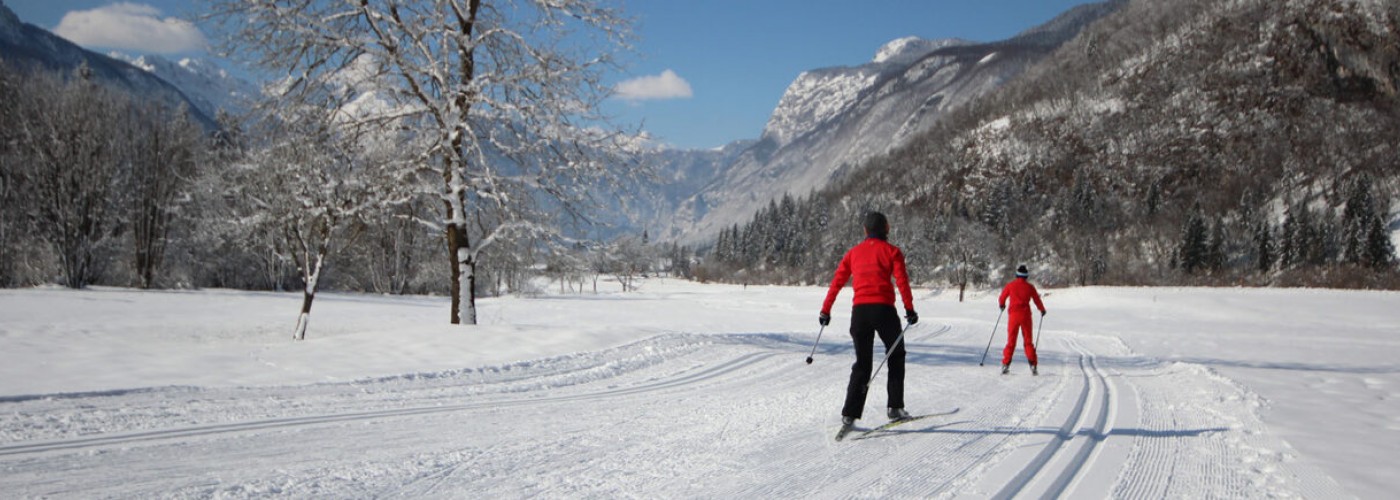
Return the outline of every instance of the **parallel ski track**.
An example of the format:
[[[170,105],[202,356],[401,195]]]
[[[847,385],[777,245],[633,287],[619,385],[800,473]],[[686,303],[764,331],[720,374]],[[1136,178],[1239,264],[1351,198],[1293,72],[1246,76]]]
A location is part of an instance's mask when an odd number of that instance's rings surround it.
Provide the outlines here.
[[[988,399],[970,404],[975,410],[968,415],[973,420],[967,421],[957,419],[931,426],[935,428],[948,427],[945,432],[935,432],[926,439],[905,444],[901,449],[907,453],[896,453],[877,459],[872,467],[891,472],[885,476],[897,478],[918,475],[930,478],[922,486],[882,480],[879,484],[844,484],[846,488],[855,487],[864,492],[876,487],[882,496],[905,497],[927,497],[944,496],[958,491],[976,477],[985,464],[1007,446],[1015,441],[1017,434],[1013,432],[988,432],[982,430],[1001,428],[1028,408],[1041,408],[1053,403],[1063,391],[1064,382],[1060,381],[1052,390],[1037,384],[1010,385],[1011,391],[995,391]],[[959,466],[930,468],[928,464],[958,462]],[[994,375],[995,384],[1003,385],[1009,380],[999,380],[1000,375]]]
[[[1027,485],[1047,471],[1046,467],[1060,450],[1078,435],[1086,438],[1077,451],[1061,469],[1044,496],[1048,498],[1059,498],[1071,487],[1074,481],[1090,463],[1097,445],[1112,431],[1108,423],[1115,397],[1113,387],[1097,364],[1096,355],[1072,339],[1066,341],[1079,355],[1079,365],[1082,375],[1083,387],[1073,409],[1057,433],[1025,468],[991,498],[998,499],[1010,499],[1021,493]],[[1082,422],[1086,419],[1085,410],[1095,386],[1099,387],[1098,411],[1090,428],[1084,430]],[[1081,429],[1078,433],[1073,432],[1077,425]]]
[[[0,457],[39,453],[49,451],[78,449],[183,438],[212,436],[222,434],[281,429],[324,424],[405,417],[490,408],[498,408],[540,404],[584,401],[666,390],[707,381],[758,363],[783,353],[770,351],[750,353],[696,372],[670,379],[629,387],[604,390],[580,394],[488,401],[451,405],[405,408],[270,419],[233,423],[195,426],[175,429],[168,429],[0,446]]]
[[[464,464],[457,464],[438,471],[423,475],[410,482],[383,493],[382,496],[400,498],[404,497],[415,498],[432,495],[445,482],[452,478]],[[927,331],[914,330],[905,338],[911,348],[940,337],[953,329],[951,325],[927,323],[933,327]],[[813,462],[804,467],[791,463],[783,464],[790,470],[797,473],[817,471],[829,471],[830,467],[820,464],[818,456],[812,455]],[[834,342],[824,345],[820,352],[826,355],[835,355],[850,349],[849,343]],[[732,496],[746,497],[755,496],[753,490],[742,487],[730,495],[718,495],[719,497]],[[782,496],[791,496],[791,491],[783,492],[784,488],[778,487],[770,494]],[[779,363],[773,366],[773,370],[784,370],[787,365]],[[799,379],[788,378],[789,383],[806,384]],[[836,378],[844,383],[845,377]],[[788,355],[793,353],[775,353],[781,355]],[[772,485],[765,485],[758,488],[766,488]],[[765,376],[755,375],[757,379]]]
[[[780,480],[760,485],[738,485],[713,492],[716,498],[783,497],[804,496],[831,497],[834,492],[862,492],[862,496],[922,498],[942,496],[958,491],[998,449],[1014,438],[1013,434],[979,431],[999,428],[1026,408],[1029,401],[1036,401],[1030,406],[1039,407],[1053,401],[1061,383],[1048,392],[1043,385],[1028,384],[1008,392],[990,390],[978,393],[986,397],[961,402],[962,411],[952,416],[932,419],[927,423],[911,423],[909,428],[894,429],[860,440],[832,441],[834,427],[813,433],[809,439],[822,439],[831,453],[815,453],[796,461],[784,462]],[[960,330],[958,336],[948,339],[952,343],[985,341],[985,330],[980,328]],[[926,337],[921,334],[911,346],[919,346],[952,330],[952,326],[942,326]],[[986,379],[989,386],[999,386],[1007,382],[994,375]],[[913,482],[897,480],[909,477],[921,477],[922,481]],[[1042,377],[1048,382],[1060,377]]]

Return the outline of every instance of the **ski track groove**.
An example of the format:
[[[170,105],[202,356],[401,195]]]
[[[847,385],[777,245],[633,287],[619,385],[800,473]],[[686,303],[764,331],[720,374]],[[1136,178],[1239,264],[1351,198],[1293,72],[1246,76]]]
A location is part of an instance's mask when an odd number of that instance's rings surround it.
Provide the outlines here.
[[[975,478],[987,459],[995,456],[1016,435],[1012,432],[999,432],[1007,422],[1016,419],[1027,401],[1035,401],[1036,414],[1042,413],[1063,389],[1063,383],[1057,383],[1053,390],[1037,393],[1038,382],[1052,377],[1024,378],[1019,382],[997,375],[986,380],[985,386],[991,387],[1013,384],[1013,391],[976,389],[969,391],[977,400],[961,405],[964,411],[923,424],[911,424],[911,429],[898,429],[876,434],[853,443],[833,443],[829,434],[825,437],[834,448],[833,455],[812,458],[789,465],[787,469],[798,473],[758,488],[733,490],[717,497],[804,496],[795,492],[793,485],[809,485],[806,496],[831,497],[831,491],[841,492],[858,491],[877,496],[910,497],[946,496]],[[910,485],[907,481],[891,480],[909,475],[927,478],[932,487]],[[981,328],[964,330],[949,342],[961,342],[980,336]],[[810,474],[800,474],[815,468],[828,470],[824,477],[840,476],[835,482],[822,481]],[[966,464],[960,467],[930,466],[950,462]],[[900,434],[918,434],[917,439],[901,439]],[[934,333],[942,334],[952,330],[950,325]],[[975,430],[958,432],[965,427]]]
[[[997,374],[989,384],[1004,385],[1013,384],[1014,391],[996,390],[990,402],[978,402],[975,406],[984,410],[971,422],[951,422],[946,427],[952,428],[970,427],[972,433],[933,433],[932,440],[938,446],[913,445],[917,453],[916,459],[907,461],[891,460],[901,473],[927,474],[926,464],[946,460],[949,453],[959,457],[966,466],[949,469],[935,468],[935,486],[929,490],[899,485],[886,493],[896,496],[944,496],[954,493],[964,485],[977,478],[983,467],[1016,437],[1015,430],[1004,433],[1006,424],[1025,416],[1018,413],[1027,401],[1035,401],[1033,415],[1043,413],[1064,389],[1062,381],[1056,383],[1053,389],[1042,392],[1036,401],[1036,392],[1046,378],[1033,378],[1023,377],[1019,380]]]
[[[1043,482],[1054,475],[1048,488],[1043,494],[1042,498],[1059,498],[1070,492],[1075,482],[1090,466],[1100,443],[1107,438],[1112,429],[1109,423],[1113,402],[1118,400],[1113,386],[1097,363],[1097,355],[1072,337],[1061,342],[1076,353],[1082,386],[1073,408],[1053,437],[1027,465],[991,497],[1000,500],[1015,498],[1039,480]],[[1051,465],[1057,457],[1076,445],[1078,448],[1057,471]],[[1097,409],[1097,416],[1088,415],[1091,405]],[[1099,396],[1097,402],[1091,402],[1091,397],[1095,392]]]
[[[804,495],[798,492],[804,488],[799,485],[806,485],[805,495],[812,496],[824,497],[823,491],[850,481],[851,471],[846,470],[851,463],[869,460],[879,460],[884,453],[870,450],[860,450],[851,441],[835,442],[833,438],[836,428],[823,428],[814,434],[824,441],[828,454],[811,454],[798,461],[786,461],[778,474],[783,479],[756,485],[725,485],[721,491],[704,494],[716,498],[786,498]],[[906,335],[907,349],[914,348],[937,349],[927,343],[944,336],[953,330],[952,325],[941,324],[928,333],[919,333],[917,338]],[[946,419],[957,417],[965,412],[961,411],[957,414],[932,419],[926,424],[919,424],[915,428],[946,425]],[[838,392],[843,397],[849,372],[841,371],[834,374],[836,379],[841,381]],[[831,355],[850,350],[849,343],[842,343],[823,351]],[[839,411],[840,399],[834,401],[830,411]],[[874,398],[883,398],[882,394],[867,395],[867,404]]]
[[[834,443],[832,421],[812,415],[837,409],[848,371],[841,368],[793,372],[796,338],[758,335],[725,342],[678,340],[684,350],[659,362],[616,363],[615,351],[571,369],[586,372],[577,377],[548,366],[488,382],[464,381],[404,398],[412,407],[315,414],[30,441],[0,446],[0,460],[27,461],[25,472],[64,460],[49,457],[135,444],[138,458],[163,452],[156,446],[170,441],[177,453],[213,436],[245,437],[249,441],[219,444],[216,449],[253,448],[276,437],[279,430],[421,418],[477,410],[483,426],[495,424],[528,407],[605,401],[564,418],[544,418],[538,428],[504,428],[510,436],[484,448],[474,445],[403,454],[367,476],[380,482],[340,495],[324,489],[276,490],[291,478],[340,478],[358,464],[313,465],[274,471],[281,476],[234,484],[233,496],[266,491],[295,495],[415,498],[456,495],[634,497],[647,490],[685,497],[947,497],[972,494],[997,498],[1094,496],[1079,483],[1108,474],[1112,482],[1084,483],[1113,498],[1212,497],[1326,497],[1347,496],[1331,479],[1289,475],[1286,453],[1277,440],[1259,433],[1249,393],[1205,368],[1183,364],[1126,365],[1134,380],[1104,369],[1099,358],[1127,351],[1126,345],[1106,345],[1101,337],[1060,331],[1042,354],[1043,374],[981,375],[984,370],[950,363],[922,364],[918,369],[939,375],[916,387],[918,404],[932,411],[961,407],[960,413],[881,432],[853,442]],[[905,338],[914,350],[942,359],[953,359],[950,345],[981,345],[986,329],[940,325]],[[118,496],[220,496],[219,483],[164,484],[135,476]],[[745,402],[735,406],[671,405],[678,399],[722,402],[724,393],[760,384],[787,399]],[[599,420],[643,432],[655,430],[654,439],[630,440],[591,423]],[[765,458],[773,448],[810,447],[816,452],[776,463]],[[410,381],[369,388],[381,392],[424,389],[424,382]],[[999,487],[986,482],[999,465],[1013,469],[1011,481]],[[93,496],[80,483],[50,494],[58,496]],[[655,470],[710,470],[708,475],[655,476]],[[819,351],[830,356],[849,351],[849,342],[831,342]],[[412,421],[374,430],[412,436]],[[688,444],[711,448],[712,453],[665,454]],[[303,401],[287,398],[286,409],[316,408],[321,400]],[[667,425],[702,425],[688,435],[670,435]],[[356,400],[348,386],[331,395],[333,404]],[[420,403],[447,398],[480,399],[467,403],[427,406]],[[1057,430],[1047,423],[1072,401],[1073,405]],[[564,442],[542,449],[537,434],[553,435]],[[618,408],[663,419],[618,418]],[[597,461],[614,466],[610,476],[600,480]],[[484,472],[473,465],[484,459],[501,461]],[[1137,426],[1131,434],[1114,436],[1115,426]],[[501,474],[517,470],[533,476],[522,479]],[[496,382],[492,392],[471,392]],[[127,396],[116,395],[113,403],[118,409]],[[1128,421],[1120,413],[1133,404]],[[639,472],[629,464],[647,462]],[[693,442],[708,432],[709,442]]]
[[[1072,339],[1071,343],[1083,356],[1087,356],[1087,360],[1096,381],[1100,396],[1098,415],[1092,428],[1087,431],[1082,430],[1077,434],[1086,438],[1066,468],[1054,482],[1045,497],[1060,497],[1070,490],[1075,479],[1091,465],[1095,452],[1112,431],[1109,420],[1113,407],[1113,402],[1118,399],[1112,385],[1097,363],[1097,356]]]
[[[667,380],[625,388],[604,390],[581,394],[492,401],[440,406],[406,408],[267,419],[253,421],[207,425],[80,438],[15,444],[0,446],[0,457],[22,455],[61,450],[73,450],[184,438],[206,437],[223,434],[285,429],[305,426],[401,417],[538,404],[575,402],[623,396],[682,387],[710,380],[778,355],[778,352],[756,352],[686,375]]]
[[[1067,378],[1057,373],[1046,373],[1042,378],[1052,376],[1057,379],[1053,388],[1042,392],[1038,401],[1032,399],[1036,387],[1030,383],[1023,384],[1017,392],[1001,390],[1006,394],[989,404],[982,404],[984,411],[981,417],[972,422],[974,429],[988,429],[970,440],[958,443],[952,452],[963,453],[968,457],[965,465],[948,474],[946,480],[940,481],[941,485],[926,496],[946,496],[955,494],[971,485],[994,464],[999,456],[1004,455],[1018,437],[1018,433],[1026,430],[1027,421],[1034,416],[1044,415],[1066,390]],[[1035,401],[1032,413],[1020,415],[1018,409],[1024,407],[1027,401]],[[1068,356],[1059,353],[1058,357],[1060,366],[1068,366]],[[1017,422],[1014,427],[1007,427],[1008,422]],[[1005,382],[1015,383],[1014,379]]]
[[[1083,385],[1072,411],[1058,430],[1055,437],[1051,439],[1031,461],[1027,466],[1020,471],[991,498],[999,500],[1011,499],[1018,494],[1033,481],[1065,443],[1073,437],[1072,432],[1082,415],[1087,402],[1091,388],[1085,365],[1085,357],[1082,351],[1070,343],[1078,353],[1077,364],[1081,371]]]

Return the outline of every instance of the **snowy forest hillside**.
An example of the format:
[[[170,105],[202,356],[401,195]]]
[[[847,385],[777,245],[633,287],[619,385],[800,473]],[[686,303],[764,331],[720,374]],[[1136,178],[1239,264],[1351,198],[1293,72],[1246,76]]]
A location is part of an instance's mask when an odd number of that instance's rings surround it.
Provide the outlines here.
[[[189,107],[193,119],[211,131],[215,128],[215,110],[199,106],[185,94],[183,89],[132,64],[123,57],[104,55],[87,50],[42,28],[23,22],[0,1],[0,66],[9,66],[8,70],[41,71],[69,73],[83,66],[94,79],[122,93],[166,108]]]
[[[1400,194],[1400,152],[1394,139],[1400,131],[1400,1],[1260,0],[1233,1],[1134,1],[1086,30],[1024,76],[951,115],[906,146],[870,162],[827,189],[801,200],[776,199],[749,222],[723,232],[703,273],[716,279],[818,283],[849,242],[859,237],[858,217],[866,210],[882,210],[892,215],[893,239],[906,249],[916,281],[974,285],[997,281],[1018,263],[1029,263],[1044,282],[1067,285],[1192,283],[1398,287],[1394,238]]]

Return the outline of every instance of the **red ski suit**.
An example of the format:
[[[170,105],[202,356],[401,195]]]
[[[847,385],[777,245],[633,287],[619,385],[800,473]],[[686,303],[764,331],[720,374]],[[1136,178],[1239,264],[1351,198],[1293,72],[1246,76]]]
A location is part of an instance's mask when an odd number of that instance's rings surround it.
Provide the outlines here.
[[[821,310],[822,314],[829,314],[839,292],[851,278],[854,291],[853,305],[874,304],[895,305],[895,285],[897,284],[905,310],[913,310],[913,301],[904,256],[899,248],[881,239],[872,237],[865,240],[848,251],[841,261],[831,283]]]
[[[873,364],[873,344],[877,334],[885,346],[889,368],[887,380],[888,408],[904,408],[905,347],[895,344],[902,330],[895,304],[895,289],[897,285],[906,310],[913,311],[913,301],[904,258],[900,249],[878,237],[869,237],[848,251],[839,264],[821,309],[822,315],[828,315],[838,294],[848,281],[853,282],[854,294],[850,332],[856,357],[852,368],[842,412],[843,417],[861,418]]]
[[[1037,356],[1032,335],[1032,319],[1029,305],[1032,300],[1043,315],[1046,310],[1035,287],[1028,282],[1025,277],[1019,277],[1005,286],[999,298],[999,306],[1005,308],[1009,297],[1010,301],[1008,327],[1008,339],[1003,352],[1002,365],[1010,364],[1015,348],[1018,328],[1022,333],[1024,340],[1024,348],[1027,359],[1031,365],[1037,365]]]

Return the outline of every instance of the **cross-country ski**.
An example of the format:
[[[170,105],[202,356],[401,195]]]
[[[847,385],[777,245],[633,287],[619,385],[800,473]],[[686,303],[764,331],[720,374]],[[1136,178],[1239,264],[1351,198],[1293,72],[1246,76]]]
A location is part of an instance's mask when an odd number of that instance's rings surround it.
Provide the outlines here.
[[[839,430],[836,436],[836,441],[841,441],[848,436],[854,433],[854,439],[860,439],[882,431],[890,430],[903,425],[934,417],[938,417],[950,415],[956,413],[960,410],[957,408],[951,410],[917,415],[912,415],[908,417],[892,420],[886,423],[872,428],[864,429],[855,426],[845,427]]]

